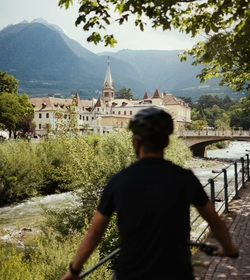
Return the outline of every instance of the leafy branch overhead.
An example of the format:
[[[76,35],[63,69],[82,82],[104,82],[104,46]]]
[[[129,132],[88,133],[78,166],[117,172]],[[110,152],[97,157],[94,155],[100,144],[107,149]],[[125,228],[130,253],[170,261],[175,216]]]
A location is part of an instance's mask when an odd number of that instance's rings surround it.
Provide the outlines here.
[[[143,31],[149,19],[152,28],[156,28],[160,27],[164,30],[176,29],[183,33],[189,34],[193,37],[200,35],[205,39],[196,45],[190,50],[184,51],[181,55],[181,61],[186,60],[189,55],[194,58],[193,65],[202,64],[206,65],[199,76],[201,83],[212,77],[221,77],[221,85],[225,84],[236,90],[250,90],[250,71],[249,67],[250,55],[250,1],[246,0],[206,0],[200,1],[186,0],[154,0],[156,1],[144,0],[139,1],[131,0],[101,0],[91,1],[85,0],[77,2],[72,0],[59,0],[58,5],[67,9],[76,2],[79,6],[79,14],[75,24],[78,25],[83,24],[83,30],[88,31],[93,30],[92,34],[87,38],[87,42],[92,42],[96,44],[104,42],[105,46],[114,46],[117,42],[114,34],[108,34],[102,35],[102,31],[107,32],[108,26],[116,22],[121,25],[126,23],[129,19],[133,19],[135,25]]]
[[[140,28],[142,32],[147,24],[142,18],[142,17],[151,19],[151,27],[156,28],[161,26],[164,30],[171,29],[172,20],[178,16],[181,1],[182,2],[193,2],[194,0],[185,1],[181,0],[179,1],[175,0],[167,1],[160,0],[154,1],[150,1],[144,0],[140,1],[128,0],[130,1],[112,0],[98,0],[94,1],[84,0],[79,2],[79,15],[75,23],[77,26],[83,23],[83,30],[88,31],[92,29],[101,30],[106,30],[106,27],[116,22],[117,22],[121,25],[125,23],[131,16],[135,16],[134,24]],[[100,32],[94,31],[87,39],[87,41],[97,43],[104,41],[106,46],[114,46],[117,42],[113,34],[101,36]],[[59,0],[58,5],[67,9],[76,1],[70,0]]]

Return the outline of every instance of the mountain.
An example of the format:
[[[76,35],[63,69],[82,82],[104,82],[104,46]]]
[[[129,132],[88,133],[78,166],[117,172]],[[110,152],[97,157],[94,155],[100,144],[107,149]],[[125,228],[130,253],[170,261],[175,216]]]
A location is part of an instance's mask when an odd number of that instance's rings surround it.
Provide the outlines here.
[[[107,57],[99,56],[85,49],[78,43],[70,39],[60,31],[39,22],[31,22],[33,23],[22,22],[20,24],[9,26],[0,31],[0,71],[4,71],[13,76],[19,80],[20,92],[24,91],[30,95],[35,96],[59,93],[70,95],[72,91],[78,91],[82,93],[85,98],[94,96],[96,90],[101,90],[103,85],[107,64]],[[112,63],[113,77],[115,81],[117,77],[124,77],[117,80],[116,84],[117,88],[124,86],[127,84],[133,84],[135,89],[139,91],[145,90],[143,84],[134,79],[135,75],[133,68],[126,62],[113,59]]]
[[[98,55],[103,55],[126,61],[135,68],[138,74],[137,75],[138,80],[143,81],[148,92],[151,93],[157,88],[164,92],[171,93],[175,96],[184,97],[192,97],[193,100],[197,100],[201,94],[206,94],[217,95],[221,98],[223,98],[227,95],[233,100],[237,100],[243,96],[239,93],[235,92],[229,88],[224,86],[218,86],[219,80],[215,78],[201,84],[199,80],[196,76],[201,72],[203,66],[199,65],[195,67],[191,65],[192,61],[190,57],[186,62],[181,62],[178,56],[183,50],[175,50],[171,51],[165,50],[122,50],[115,53],[105,52]]]
[[[102,88],[107,67],[107,57],[110,56],[110,65],[116,92],[123,87],[130,88],[135,98],[142,98],[146,90],[151,97],[157,87],[161,91],[170,92],[176,96],[192,96],[195,100],[202,94],[215,94],[223,96],[227,94],[232,97],[234,93],[227,88],[217,87],[218,81],[212,80],[205,84],[200,84],[196,76],[200,71],[201,67],[195,67],[191,66],[191,61],[181,63],[177,55],[182,50],[168,51],[145,50],[145,51],[124,50],[114,53],[102,53],[97,55],[84,48],[77,42],[67,37],[59,27],[55,25],[51,25],[42,19],[38,19],[31,22],[24,21],[15,25],[10,25],[0,31],[0,71],[4,71],[13,76],[19,80],[19,93],[26,92],[30,97],[59,94],[65,96],[70,96],[72,92],[78,91],[82,98],[88,98],[97,97]]]

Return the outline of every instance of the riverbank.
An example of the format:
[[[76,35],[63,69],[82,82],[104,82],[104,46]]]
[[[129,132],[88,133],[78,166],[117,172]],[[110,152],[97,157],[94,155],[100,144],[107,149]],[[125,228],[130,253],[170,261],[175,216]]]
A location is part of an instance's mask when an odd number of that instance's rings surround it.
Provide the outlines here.
[[[49,195],[45,197],[38,197],[5,207],[0,208],[0,229],[2,229],[0,236],[5,236],[6,240],[10,239],[14,236],[19,236],[20,229],[24,238],[27,234],[30,236],[32,232],[36,233],[37,227],[37,223],[42,217],[42,212],[41,205],[47,207],[60,208],[73,205],[76,198],[69,193],[64,193],[62,194]],[[191,169],[204,185],[207,184],[208,179],[215,176],[212,171],[215,170],[220,170],[225,167],[235,158],[239,159],[240,157],[245,155],[247,149],[250,143],[238,143],[232,142],[228,148],[217,150],[209,150],[208,153],[209,158],[193,158],[185,163],[185,167]],[[23,227],[29,229],[29,231],[22,231]]]
[[[8,206],[2,208],[0,214],[0,228],[2,229],[0,233],[0,237],[4,242],[16,244],[21,247],[25,240],[37,234],[39,228],[38,223],[43,218],[42,213],[42,206],[56,208],[69,207],[73,206],[76,202],[76,197],[70,193],[64,193],[62,194],[49,195],[44,197],[36,197],[29,200],[18,203]],[[200,158],[193,158],[186,163],[186,168],[189,168],[197,170],[208,170],[222,164],[220,161],[209,160]]]

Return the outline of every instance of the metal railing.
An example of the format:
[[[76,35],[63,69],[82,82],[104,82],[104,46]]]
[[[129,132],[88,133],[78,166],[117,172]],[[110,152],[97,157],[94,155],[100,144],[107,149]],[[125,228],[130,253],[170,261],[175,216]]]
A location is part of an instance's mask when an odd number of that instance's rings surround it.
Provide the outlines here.
[[[204,187],[208,194],[210,193],[210,198],[214,204],[217,213],[220,214],[225,213],[229,213],[229,202],[233,199],[240,199],[238,192],[240,188],[246,188],[245,182],[250,180],[249,171],[249,154],[246,155],[228,165],[226,168],[221,169],[216,176],[208,179],[208,183]],[[191,211],[193,217],[190,224],[191,226],[191,234],[192,238],[198,241],[202,240],[208,235],[209,229],[207,224],[195,210]],[[230,174],[232,176],[227,176]]]
[[[231,136],[240,136],[245,137],[243,136],[249,137],[250,135],[250,131],[240,130],[208,130],[204,129],[202,130],[176,130],[174,133],[178,136],[182,137],[191,136]]]

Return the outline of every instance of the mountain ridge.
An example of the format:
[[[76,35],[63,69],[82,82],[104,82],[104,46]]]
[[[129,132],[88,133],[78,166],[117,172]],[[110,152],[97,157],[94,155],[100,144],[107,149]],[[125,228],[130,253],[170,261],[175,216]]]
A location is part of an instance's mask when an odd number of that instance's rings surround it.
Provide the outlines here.
[[[19,80],[19,92],[25,92],[31,97],[60,93],[64,96],[70,96],[73,92],[78,91],[81,97],[86,99],[98,96],[98,92],[102,90],[105,74],[107,67],[107,57],[110,57],[110,65],[116,92],[123,87],[130,88],[135,98],[141,99],[146,91],[152,96],[156,88],[163,92],[171,93],[177,96],[187,96],[196,99],[203,94],[223,95],[236,96],[233,91],[227,88],[218,86],[218,80],[214,79],[204,84],[200,84],[196,76],[202,68],[202,66],[195,67],[191,66],[191,61],[181,63],[177,55],[181,50],[168,51],[152,50],[131,50],[127,49],[116,52],[107,52],[95,54],[81,46],[78,42],[65,35],[60,27],[55,25],[51,25],[42,19],[38,19],[31,22],[24,21],[15,25],[9,25],[0,31],[0,70],[12,75]]]

